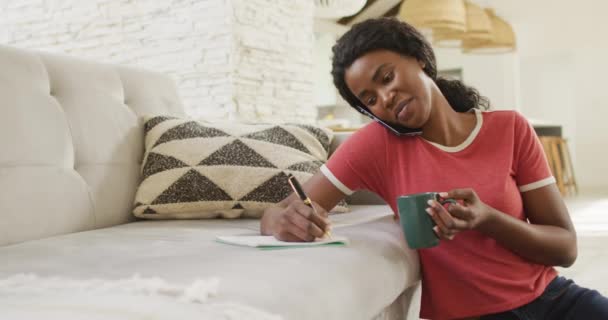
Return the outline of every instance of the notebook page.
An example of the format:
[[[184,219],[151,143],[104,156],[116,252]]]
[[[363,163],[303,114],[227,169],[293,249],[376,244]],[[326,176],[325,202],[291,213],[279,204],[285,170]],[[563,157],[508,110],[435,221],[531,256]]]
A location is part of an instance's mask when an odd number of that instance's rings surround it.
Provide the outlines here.
[[[332,236],[332,238],[324,239],[318,239],[313,242],[291,242],[281,241],[272,236],[217,236],[216,241],[224,243],[245,246],[262,248],[265,247],[311,247],[330,244],[339,244],[344,245],[348,244],[348,238],[341,236]]]

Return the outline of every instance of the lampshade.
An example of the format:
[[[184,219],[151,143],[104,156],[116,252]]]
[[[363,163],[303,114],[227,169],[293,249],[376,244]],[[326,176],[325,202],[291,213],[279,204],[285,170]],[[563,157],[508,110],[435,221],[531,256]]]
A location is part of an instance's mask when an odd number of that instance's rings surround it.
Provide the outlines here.
[[[485,9],[485,11],[489,17],[492,25],[492,31],[490,40],[486,41],[473,39],[463,39],[462,45],[464,53],[505,53],[514,51],[516,47],[515,35],[510,25],[506,21],[495,15],[494,11],[491,9]]]
[[[489,16],[481,7],[469,1],[465,1],[466,15],[466,28],[465,32],[451,32],[444,30],[437,30],[433,32],[433,43],[438,46],[443,47],[459,47],[462,45],[462,41],[469,41],[469,43],[484,43],[490,41],[492,37],[492,24]]]
[[[431,28],[433,31],[440,30],[447,32],[452,32],[461,33],[465,31],[466,27],[466,13],[464,0],[404,0],[401,5],[398,16],[401,20],[406,22],[417,28]]]

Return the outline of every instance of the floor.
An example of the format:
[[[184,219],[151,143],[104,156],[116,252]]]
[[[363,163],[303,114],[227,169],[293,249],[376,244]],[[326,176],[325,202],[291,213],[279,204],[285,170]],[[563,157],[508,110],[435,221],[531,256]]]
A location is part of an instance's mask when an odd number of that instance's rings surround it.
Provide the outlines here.
[[[608,297],[608,190],[582,190],[579,196],[570,197],[566,197],[565,201],[576,229],[578,238],[578,258],[574,265],[569,268],[558,268],[560,274],[572,279],[581,286],[596,289],[604,295]]]

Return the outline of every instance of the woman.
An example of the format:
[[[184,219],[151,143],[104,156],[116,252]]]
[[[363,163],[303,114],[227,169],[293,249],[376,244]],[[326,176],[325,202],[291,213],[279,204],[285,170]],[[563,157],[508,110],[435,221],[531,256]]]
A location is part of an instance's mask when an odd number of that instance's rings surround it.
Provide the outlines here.
[[[576,235],[566,207],[557,189],[540,144],[532,128],[519,113],[512,111],[483,112],[489,103],[476,92],[458,81],[438,79],[433,49],[419,32],[408,24],[384,18],[362,22],[343,35],[334,47],[333,70],[334,83],[342,96],[354,108],[379,120],[360,129],[335,152],[319,172],[303,186],[322,214],[316,215],[293,194],[265,213],[261,223],[262,232],[286,241],[311,241],[330,228],[326,214],[340,199],[358,189],[368,189],[382,196],[396,213],[396,196],[421,192],[442,191],[441,197],[461,200],[445,208],[437,202],[431,202],[427,211],[437,225],[435,232],[442,241],[439,246],[419,250],[422,269],[421,317],[432,319],[480,318],[487,319],[608,319],[608,300],[595,291],[579,287],[570,280],[560,277],[552,266],[571,266],[577,257]],[[397,136],[389,128],[417,128],[417,135]]]

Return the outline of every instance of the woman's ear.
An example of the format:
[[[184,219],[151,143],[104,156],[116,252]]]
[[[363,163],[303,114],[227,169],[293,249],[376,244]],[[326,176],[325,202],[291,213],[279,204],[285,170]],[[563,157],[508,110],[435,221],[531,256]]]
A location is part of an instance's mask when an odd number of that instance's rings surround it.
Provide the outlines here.
[[[418,61],[419,66],[420,64],[421,69],[424,69],[426,65],[424,62],[425,61],[419,60]]]

